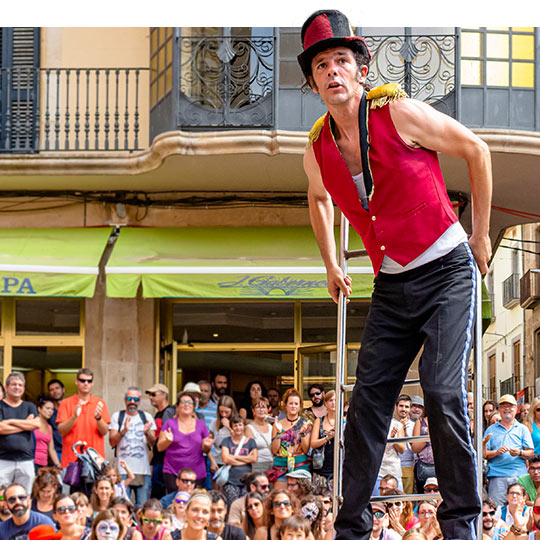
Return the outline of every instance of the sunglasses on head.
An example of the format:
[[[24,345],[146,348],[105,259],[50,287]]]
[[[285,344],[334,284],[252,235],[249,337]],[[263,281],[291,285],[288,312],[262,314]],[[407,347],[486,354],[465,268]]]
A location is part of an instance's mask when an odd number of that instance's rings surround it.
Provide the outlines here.
[[[56,513],[61,514],[59,515],[71,514],[77,511],[77,507],[74,505],[68,505],[64,506],[60,506],[56,508]]]
[[[138,397],[128,396],[124,399],[128,402],[139,402],[140,400],[140,398]]]
[[[154,524],[158,525],[159,524],[162,522],[162,518],[154,519],[143,517],[142,516],[142,521],[143,523]]]
[[[28,497],[28,495],[24,495],[20,494],[19,495],[11,496],[8,499],[7,497],[7,502],[11,505],[15,504],[18,500],[21,503],[23,503],[27,501]]]
[[[77,378],[77,380],[81,383],[85,384],[89,384],[92,383],[93,379],[85,379]]]

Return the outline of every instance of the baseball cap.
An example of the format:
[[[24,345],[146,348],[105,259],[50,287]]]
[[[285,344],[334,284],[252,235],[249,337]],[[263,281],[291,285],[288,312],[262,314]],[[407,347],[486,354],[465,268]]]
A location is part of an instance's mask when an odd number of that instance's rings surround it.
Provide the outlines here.
[[[302,469],[296,469],[292,471],[285,474],[286,477],[300,479],[304,479],[311,480],[312,478],[311,474],[309,471]]]
[[[145,391],[146,395],[147,394],[158,392],[162,392],[168,394],[169,392],[168,387],[163,384],[155,384]]]
[[[371,502],[372,511],[374,512],[377,511],[381,511],[385,513],[386,515],[387,511],[386,506],[384,503],[380,502]]]
[[[501,396],[501,398],[499,400],[499,404],[504,403],[509,403],[513,405],[517,405],[517,403],[516,399],[513,395],[509,394],[508,394]]]
[[[411,404],[414,405],[418,405],[424,407],[424,401],[422,397],[416,395],[411,397]]]

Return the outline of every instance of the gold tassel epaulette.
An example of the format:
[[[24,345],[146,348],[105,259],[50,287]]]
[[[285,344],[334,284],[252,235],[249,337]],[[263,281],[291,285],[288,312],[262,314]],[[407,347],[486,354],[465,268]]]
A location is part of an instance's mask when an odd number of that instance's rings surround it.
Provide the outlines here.
[[[408,97],[407,93],[404,91],[398,83],[389,83],[373,89],[367,94],[367,98],[370,102],[370,108],[382,107],[387,104],[398,99],[400,99]]]
[[[319,137],[323,127],[325,119],[327,113],[323,114],[314,124],[309,133],[308,138],[308,147],[312,145]]]

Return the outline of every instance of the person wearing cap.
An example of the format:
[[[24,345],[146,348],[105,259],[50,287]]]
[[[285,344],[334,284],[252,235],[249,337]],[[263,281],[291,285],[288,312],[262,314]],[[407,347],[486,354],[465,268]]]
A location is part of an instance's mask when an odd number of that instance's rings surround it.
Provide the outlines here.
[[[422,397],[416,395],[411,397],[411,403],[410,412],[409,416],[412,421],[416,421],[423,416],[424,408],[424,401]]]
[[[301,499],[312,491],[312,476],[309,471],[301,469],[296,469],[285,474],[287,481],[287,490],[300,499]]]
[[[518,482],[519,477],[527,473],[526,460],[534,455],[534,447],[530,433],[526,426],[518,422],[515,418],[517,411],[517,402],[513,395],[508,394],[501,397],[499,401],[499,412],[501,417],[500,421],[488,427],[485,433],[486,447],[486,457],[488,461],[488,472],[487,477],[489,481],[488,490],[489,497],[499,505],[506,503],[506,494],[508,486]]]
[[[152,457],[150,463],[152,467],[151,482],[151,490],[150,497],[160,499],[165,495],[165,486],[163,478],[163,465],[165,454],[157,449],[157,442],[163,424],[168,420],[174,417],[175,413],[175,407],[171,406],[168,401],[169,390],[164,384],[155,384],[149,388],[144,392],[148,396],[151,404],[157,411],[154,416],[156,441],[152,450]]]
[[[438,481],[436,477],[428,477],[423,487],[423,492],[426,494],[435,493],[439,493],[439,488]]]
[[[337,10],[322,10],[310,15],[301,29],[303,52],[297,57],[309,87],[322,98],[329,111],[312,128],[303,164],[309,181],[308,197],[311,222],[327,272],[328,291],[336,303],[340,292],[347,298],[351,295],[351,280],[338,266],[334,233],[334,202],[362,238],[376,274],[370,312],[364,330],[357,368],[357,380],[351,401],[346,428],[343,492],[344,501],[336,520],[337,540],[368,540],[371,529],[371,512],[367,506],[384,450],[393,409],[410,365],[423,346],[420,374],[426,405],[433,423],[432,440],[441,473],[439,478],[444,497],[439,516],[446,540],[470,540],[472,523],[480,512],[474,450],[469,434],[465,394],[467,369],[475,312],[476,260],[481,272],[486,274],[491,254],[489,227],[492,182],[489,148],[479,137],[450,117],[421,102],[409,99],[396,83],[365,91],[371,53],[362,37],[354,35],[346,16]],[[468,240],[448,197],[437,156],[438,152],[464,159],[468,166],[472,195],[472,236]]]
[[[388,528],[389,521],[388,518],[386,505],[381,502],[372,502],[371,504],[373,516],[373,529],[369,538],[371,540],[400,540],[402,535]]]

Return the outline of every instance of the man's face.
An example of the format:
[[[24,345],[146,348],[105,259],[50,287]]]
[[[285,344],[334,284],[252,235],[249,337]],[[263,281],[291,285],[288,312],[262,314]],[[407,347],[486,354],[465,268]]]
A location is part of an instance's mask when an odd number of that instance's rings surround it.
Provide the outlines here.
[[[409,415],[411,420],[416,420],[420,418],[422,416],[424,408],[420,405],[416,404],[411,404],[410,411],[410,415]]]
[[[209,524],[212,529],[220,530],[224,525],[226,513],[226,507],[222,499],[217,502],[212,503]]]
[[[335,48],[326,50],[316,55],[312,61],[312,75],[311,79],[313,91],[319,94],[323,100],[328,105],[337,105],[348,102],[353,96],[360,94],[362,87],[359,83],[364,81],[367,74],[367,67],[363,67],[360,73],[352,50],[347,47],[337,47]]]
[[[93,386],[93,377],[86,374],[82,373],[77,376],[75,383],[78,389],[78,392],[82,394],[89,394]]]
[[[493,527],[495,523],[495,509],[488,505],[484,504],[482,508],[482,512],[483,528],[484,531],[490,531]]]
[[[314,406],[318,407],[324,404],[324,402],[325,392],[317,388],[312,388],[309,393],[309,397],[312,402]]]
[[[259,492],[264,498],[269,493],[270,489],[270,484],[268,479],[266,476],[262,476],[257,478],[255,484],[254,482],[252,491],[256,491]]]
[[[212,389],[210,385],[208,384],[204,384],[204,383],[200,385],[201,393],[201,398],[200,402],[205,404],[209,402],[211,397]]]
[[[11,515],[11,513],[8,507],[7,502],[5,499],[5,490],[0,490],[0,518],[3,520],[8,519]]]
[[[61,401],[64,397],[65,389],[58,383],[54,382],[54,383],[49,384],[48,388],[49,392],[49,395],[56,401]]]
[[[296,478],[287,478],[287,490],[292,493],[296,495],[298,494],[299,488],[298,482]]]
[[[163,402],[167,400],[168,396],[169,395],[161,391],[155,391],[157,392],[152,392],[148,393],[151,405],[156,408],[158,408]]]
[[[20,486],[13,486],[5,490],[5,498],[7,502],[8,507],[12,515],[19,517],[23,516],[29,509],[29,498],[24,488]]]
[[[134,412],[138,409],[140,402],[140,395],[138,391],[134,390],[128,390],[126,394],[124,399],[126,406],[127,412]]]
[[[277,390],[269,390],[267,396],[271,407],[274,408],[278,406],[279,404],[279,394]]]
[[[404,401],[399,401],[397,405],[397,414],[400,419],[408,419],[410,414],[411,406],[410,402],[406,400],[402,400]]]
[[[10,380],[9,385],[6,385],[6,396],[12,399],[17,400],[21,399],[24,393],[25,389],[25,383],[20,379],[15,377]]]
[[[224,375],[216,375],[213,382],[214,389],[215,393],[219,396],[225,395],[227,390],[228,382],[228,378]]]
[[[398,486],[397,484],[398,483],[393,480],[381,480],[379,487],[380,495],[387,495],[389,491],[396,490],[397,490]]]
[[[530,463],[528,467],[528,471],[532,481],[536,487],[540,482],[540,462],[536,462],[534,463]]]
[[[176,483],[177,483],[178,491],[183,491],[191,494],[194,490],[195,484],[197,478],[195,473],[186,472],[182,472],[180,478],[177,478]]]
[[[517,406],[510,403],[505,402],[499,404],[499,412],[501,416],[501,420],[509,422],[514,420],[517,410]]]

